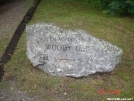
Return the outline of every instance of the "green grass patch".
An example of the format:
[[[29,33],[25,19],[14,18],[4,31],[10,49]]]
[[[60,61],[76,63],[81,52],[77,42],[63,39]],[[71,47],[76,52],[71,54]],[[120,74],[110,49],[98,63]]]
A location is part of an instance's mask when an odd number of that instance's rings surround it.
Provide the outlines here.
[[[5,50],[8,44],[10,39],[11,39],[12,35],[12,31],[8,31],[7,33],[3,33],[6,35],[2,36],[2,38],[0,38],[0,57],[1,57]]]
[[[52,77],[46,74],[41,70],[36,67],[33,67],[26,55],[26,34],[24,33],[21,38],[16,49],[12,58],[5,67],[5,74],[4,78],[0,84],[0,89],[4,89],[6,84],[10,81],[14,81],[15,85],[10,84],[6,87],[11,86],[22,91],[28,92],[29,96],[34,96],[36,95],[41,97],[43,101],[68,101],[66,100],[73,101],[106,101],[106,98],[110,97],[119,98],[125,98],[134,97],[134,92],[133,94],[134,88],[133,86],[134,82],[134,70],[133,72],[134,66],[134,19],[126,17],[112,17],[104,15],[98,10],[89,7],[88,4],[73,0],[42,0],[38,7],[32,19],[28,24],[32,24],[40,22],[51,22],[65,29],[80,29],[85,30],[92,35],[107,41],[123,49],[122,61],[116,67],[116,69],[109,74],[108,73],[100,74],[94,74],[87,77],[77,79],[73,78]],[[112,91],[117,90],[121,90],[120,94],[108,94],[109,89],[112,93]],[[101,90],[105,90],[104,94],[97,94]]]

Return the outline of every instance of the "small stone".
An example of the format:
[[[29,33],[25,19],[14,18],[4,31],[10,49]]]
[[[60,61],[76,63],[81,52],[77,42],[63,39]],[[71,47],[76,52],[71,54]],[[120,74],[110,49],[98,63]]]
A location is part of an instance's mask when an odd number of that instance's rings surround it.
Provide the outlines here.
[[[69,30],[65,30],[51,23],[38,23],[36,24],[27,26],[26,28],[27,48],[27,55],[33,65],[33,66],[37,66],[44,71],[44,72],[53,76],[58,76],[67,77],[65,76],[80,77],[87,76],[94,73],[99,72],[111,72],[120,61],[122,52],[122,50],[116,46],[113,45],[108,42],[105,41],[94,37],[86,32],[82,30],[74,30],[76,31]]]
[[[67,95],[65,92],[64,95]]]

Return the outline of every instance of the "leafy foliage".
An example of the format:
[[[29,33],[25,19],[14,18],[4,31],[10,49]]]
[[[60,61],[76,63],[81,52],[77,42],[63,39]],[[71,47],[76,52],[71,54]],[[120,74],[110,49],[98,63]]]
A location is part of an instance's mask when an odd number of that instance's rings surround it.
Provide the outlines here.
[[[104,12],[105,13],[110,13],[112,15],[118,14],[121,15],[134,15],[134,0],[88,0],[88,2],[92,5],[96,7],[99,6],[105,9]]]

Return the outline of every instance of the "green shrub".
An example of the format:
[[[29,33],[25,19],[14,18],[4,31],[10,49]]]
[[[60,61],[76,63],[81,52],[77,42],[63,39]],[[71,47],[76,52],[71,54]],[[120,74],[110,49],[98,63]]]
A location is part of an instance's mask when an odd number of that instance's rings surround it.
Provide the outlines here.
[[[88,0],[89,3],[95,7],[99,7],[98,6],[103,8],[104,9],[104,13],[110,13],[112,15],[118,14],[119,15],[134,15],[134,0]]]
[[[105,9],[106,13],[111,13],[112,15],[116,14],[123,15],[134,15],[134,0],[113,0],[108,6],[107,10],[106,11]]]

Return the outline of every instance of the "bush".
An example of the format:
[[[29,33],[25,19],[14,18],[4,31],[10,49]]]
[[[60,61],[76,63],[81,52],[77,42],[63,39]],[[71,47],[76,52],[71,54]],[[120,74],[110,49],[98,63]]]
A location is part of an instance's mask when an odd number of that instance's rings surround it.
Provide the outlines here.
[[[88,0],[89,3],[94,6],[99,6],[103,8],[104,10],[105,8],[104,13],[109,13],[113,15],[117,14],[122,15],[134,15],[134,0]]]
[[[125,15],[134,15],[134,0],[114,0],[114,1],[110,3],[108,8],[107,9],[106,11],[105,9],[106,13],[111,13],[112,15],[116,14]]]

